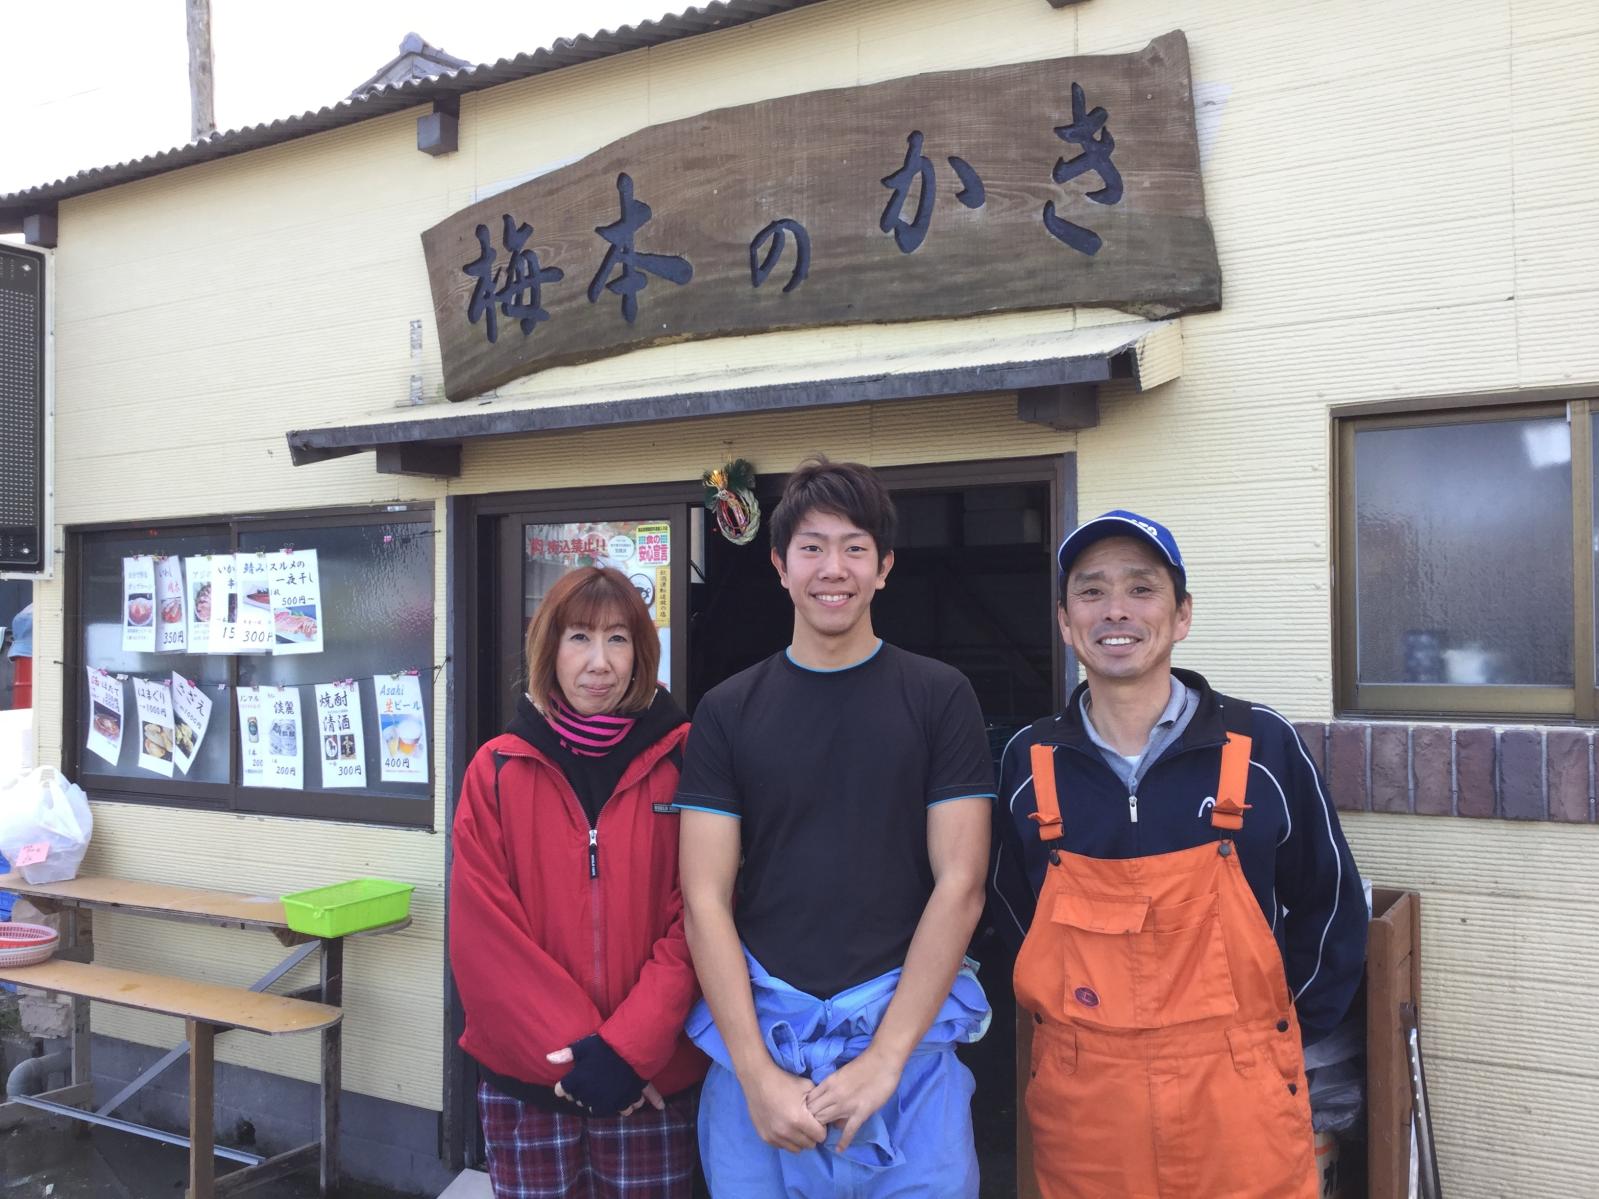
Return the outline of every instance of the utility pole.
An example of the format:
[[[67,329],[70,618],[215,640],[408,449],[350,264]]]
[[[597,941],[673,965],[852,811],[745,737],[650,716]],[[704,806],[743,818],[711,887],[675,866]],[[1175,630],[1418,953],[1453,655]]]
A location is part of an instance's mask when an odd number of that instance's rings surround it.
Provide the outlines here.
[[[214,111],[214,78],[211,37],[210,0],[187,0],[187,31],[189,55],[189,75],[191,99],[191,140],[198,141],[216,131]]]

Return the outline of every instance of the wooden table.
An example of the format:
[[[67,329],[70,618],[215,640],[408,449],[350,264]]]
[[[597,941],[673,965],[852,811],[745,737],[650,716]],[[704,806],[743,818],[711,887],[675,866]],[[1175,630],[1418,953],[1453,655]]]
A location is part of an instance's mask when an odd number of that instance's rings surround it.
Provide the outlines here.
[[[338,1174],[337,1144],[342,1045],[343,938],[318,938],[289,929],[280,898],[105,877],[82,877],[65,882],[33,885],[16,873],[0,876],[0,889],[26,896],[41,911],[62,916],[61,947],[53,959],[37,966],[0,970],[0,978],[72,996],[71,1084],[47,1097],[13,1097],[18,1103],[190,1147],[190,1196],[199,1199],[264,1183],[316,1159],[324,1196],[332,1190]],[[245,1163],[247,1169],[213,1182],[212,1135],[213,1036],[232,1027],[269,1034],[321,1030],[320,1141],[272,1159],[234,1149],[214,1149],[215,1154]],[[78,912],[87,910],[267,932],[293,951],[247,989],[82,965],[92,954],[92,947],[79,944]],[[185,1018],[189,1037],[93,1112],[75,1105],[92,1101],[89,1024],[89,1002],[107,1002]],[[113,1117],[112,1113],[183,1056],[191,1055],[191,1137],[185,1138]],[[268,995],[265,990],[320,948],[319,982],[286,996]],[[410,918],[352,935],[363,936],[394,932],[410,925]]]

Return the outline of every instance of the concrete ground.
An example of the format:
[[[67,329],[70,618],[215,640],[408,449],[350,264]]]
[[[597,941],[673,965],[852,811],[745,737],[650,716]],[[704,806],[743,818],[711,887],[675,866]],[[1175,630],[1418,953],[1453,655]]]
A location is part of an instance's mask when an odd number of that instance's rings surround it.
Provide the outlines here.
[[[16,1105],[0,1106],[0,1199],[182,1199],[187,1181],[187,1150],[118,1131],[62,1119]],[[0,1086],[12,1066],[43,1049],[18,1024],[15,997],[0,992]],[[315,1172],[308,1170],[294,1178],[249,1192],[264,1199],[315,1199],[318,1193]],[[435,1192],[397,1191],[350,1182],[338,1191],[338,1199],[434,1199]],[[218,1174],[238,1167],[223,1159],[217,1159]]]
[[[14,1125],[0,1135],[0,1199],[182,1199],[187,1179],[187,1151],[110,1129],[94,1127],[30,1112],[19,1121],[7,1118],[8,1111],[0,1114],[0,1123]],[[299,1176],[249,1192],[264,1199],[316,1199],[318,1192],[315,1171],[308,1170]],[[401,1192],[349,1182],[336,1192],[338,1199],[423,1199],[415,1192]],[[234,1167],[219,1159],[218,1171]]]

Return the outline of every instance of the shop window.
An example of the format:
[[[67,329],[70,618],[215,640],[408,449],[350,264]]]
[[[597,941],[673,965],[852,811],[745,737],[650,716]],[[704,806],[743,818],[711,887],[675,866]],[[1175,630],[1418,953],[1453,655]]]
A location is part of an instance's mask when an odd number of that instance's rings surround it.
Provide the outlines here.
[[[1599,504],[1593,485],[1596,448],[1586,400],[1568,405],[1469,409],[1344,420],[1338,425],[1338,634],[1340,706],[1344,711],[1438,717],[1570,717],[1592,720],[1596,712],[1594,531]]]
[[[100,529],[75,533],[70,547],[75,612],[69,616],[68,699],[64,731],[68,768],[94,798],[331,819],[425,826],[432,824],[433,699],[435,670],[434,541],[431,510],[288,516],[178,526]],[[256,630],[230,653],[191,644],[214,639],[227,592],[217,563],[246,561],[272,567],[237,587],[231,603],[238,625]],[[156,574],[154,594],[147,599],[140,569]],[[171,579],[181,579],[181,601],[170,603]],[[184,686],[196,688],[203,701],[179,698]]]

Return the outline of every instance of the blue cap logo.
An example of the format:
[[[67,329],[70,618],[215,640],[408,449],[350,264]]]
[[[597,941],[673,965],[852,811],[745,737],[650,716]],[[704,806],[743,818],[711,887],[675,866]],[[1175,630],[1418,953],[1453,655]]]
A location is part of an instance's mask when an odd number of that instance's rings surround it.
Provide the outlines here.
[[[1057,560],[1063,576],[1069,573],[1071,564],[1088,546],[1101,539],[1116,536],[1130,536],[1148,543],[1186,581],[1186,570],[1176,541],[1169,529],[1157,522],[1127,510],[1118,509],[1109,511],[1082,524],[1066,537],[1059,548]]]

